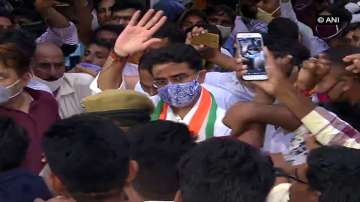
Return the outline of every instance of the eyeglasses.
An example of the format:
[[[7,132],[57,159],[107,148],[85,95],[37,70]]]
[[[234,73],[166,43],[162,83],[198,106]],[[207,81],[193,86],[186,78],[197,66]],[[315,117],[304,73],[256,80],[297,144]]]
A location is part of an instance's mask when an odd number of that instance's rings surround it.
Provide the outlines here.
[[[306,182],[303,180],[299,178],[298,173],[296,168],[295,171],[295,176],[288,175],[288,174],[284,172],[281,168],[276,168],[275,166],[274,170],[276,177],[284,177],[291,180],[304,184],[308,184],[308,182]]]
[[[169,84],[169,83],[173,84],[184,83],[190,81],[191,76],[193,79],[195,76],[195,80],[197,80],[199,75],[200,74],[190,75],[184,74],[180,74],[170,78],[169,80],[165,79],[157,79],[153,81],[153,87],[154,87],[158,89],[163,87]]]

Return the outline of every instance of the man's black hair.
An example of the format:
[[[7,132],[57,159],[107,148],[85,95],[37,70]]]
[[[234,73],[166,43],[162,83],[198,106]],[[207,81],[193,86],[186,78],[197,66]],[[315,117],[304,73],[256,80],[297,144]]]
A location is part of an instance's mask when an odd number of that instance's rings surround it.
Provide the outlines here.
[[[185,43],[185,39],[186,37],[184,33],[179,30],[177,26],[174,24],[170,22],[166,22],[154,35],[155,38],[168,38],[169,42],[172,43]]]
[[[268,194],[273,186],[275,178],[272,163],[268,158],[261,154],[259,150],[245,143],[231,139],[215,139],[217,138],[204,141],[201,143],[183,157],[179,165],[180,189],[181,195],[183,202],[250,202],[265,202]]]
[[[98,46],[104,47],[110,50],[112,50],[112,49],[114,45],[114,44],[107,41],[102,40],[92,39],[89,44],[90,45],[94,44]]]
[[[101,26],[94,31],[92,39],[94,40],[96,39],[99,32],[106,31],[114,33],[119,36],[124,29],[125,28],[121,25],[117,25],[109,24],[107,25],[105,25]]]
[[[110,120],[90,115],[79,115],[66,119],[62,120],[53,125],[45,134],[43,141],[43,146],[47,160],[52,171],[62,182],[70,193],[105,193],[111,191],[119,191],[123,188],[129,172],[130,148],[128,141],[123,131],[114,125]]]
[[[285,57],[286,55],[290,55],[293,57],[292,61],[294,66],[295,65],[299,65],[298,66],[302,64],[302,62],[310,58],[311,55],[309,50],[304,46],[297,41],[293,41],[292,39],[287,39],[285,38],[281,40],[277,38],[272,38],[267,35],[265,35],[264,40],[264,45],[268,47],[273,53],[275,57]]]
[[[36,47],[35,39],[32,34],[28,32],[23,30],[13,29],[7,29],[9,30],[4,30],[0,32],[0,44],[10,43],[14,43],[23,53],[29,60],[33,55],[35,51]]]
[[[202,61],[201,57],[197,51],[191,46],[185,44],[178,43],[174,44],[171,44],[165,47],[157,49],[153,49],[148,52],[144,54],[140,61],[140,65],[145,69],[148,69],[151,73],[155,65],[170,63],[187,63],[189,66],[189,68],[199,71],[202,69]]]
[[[132,159],[138,162],[139,166],[139,172],[137,177],[134,182],[135,189],[147,200],[158,201],[166,201],[173,200],[176,192],[179,188],[179,185],[177,177],[177,164],[181,157],[195,146],[195,140],[192,136],[187,126],[182,124],[168,121],[154,121],[132,129],[128,133],[131,146],[131,153]]]
[[[40,15],[34,10],[28,8],[22,7],[18,8],[16,8],[12,11],[11,15],[12,13],[12,15],[14,19],[17,15],[18,16],[24,17],[30,20],[31,21],[41,21],[42,19]]]
[[[280,40],[285,39],[291,40],[294,41],[298,41],[299,37],[299,29],[296,23],[295,23],[289,19],[281,17],[276,17],[278,18],[274,18],[268,25],[268,33],[269,37]]]
[[[230,17],[231,21],[233,24],[235,23],[236,15],[235,11],[231,8],[228,6],[223,4],[221,5],[211,6],[206,9],[206,11],[205,11],[208,17],[211,16],[224,16],[226,15]]]
[[[343,46],[341,47],[331,48],[326,51],[325,52],[331,62],[338,65],[342,65],[345,69],[346,64],[344,63],[343,58],[349,55],[353,54],[360,53],[360,48],[352,46]]]
[[[20,126],[16,122],[10,118],[6,117],[0,117],[0,173],[14,169],[18,167],[24,159],[27,151],[28,146],[30,141],[25,130]]]
[[[202,19],[205,23],[206,24],[208,24],[208,20],[206,15],[203,11],[196,9],[190,9],[186,11],[185,11],[179,19],[178,22],[178,26],[181,27],[185,20],[186,19],[190,16],[196,16]]]
[[[143,5],[140,1],[136,0],[117,0],[112,8],[111,7],[112,12],[115,12],[128,9],[132,9],[139,10],[143,13],[145,9]]]
[[[12,23],[14,23],[13,18],[11,14],[11,13],[4,11],[0,11],[0,17],[4,17],[9,19]]]
[[[360,196],[359,192],[360,188],[360,150],[337,146],[324,146],[311,151],[307,159],[308,168],[307,172],[307,176],[309,183],[309,185],[312,190],[320,192],[319,202],[340,202],[344,201],[351,202],[356,202],[360,201]]]

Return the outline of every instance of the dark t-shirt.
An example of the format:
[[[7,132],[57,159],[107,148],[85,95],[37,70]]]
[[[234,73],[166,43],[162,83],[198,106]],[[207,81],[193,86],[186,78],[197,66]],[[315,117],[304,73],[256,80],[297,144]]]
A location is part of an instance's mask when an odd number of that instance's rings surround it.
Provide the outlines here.
[[[0,106],[0,116],[6,116],[12,118],[21,126],[26,129],[31,141],[27,152],[26,157],[21,167],[36,174],[40,172],[43,166],[41,162],[42,154],[43,150],[42,149],[41,142],[43,135],[53,123],[60,119],[58,113],[58,106],[57,102],[53,96],[47,92],[35,90],[28,88],[23,89],[30,94],[34,100],[31,104],[28,114],[21,111],[6,108]]]
[[[34,175],[29,172],[20,170],[11,170],[11,171],[0,173],[0,202],[33,202],[35,198],[40,198],[46,200],[52,197],[46,185],[41,177]]]

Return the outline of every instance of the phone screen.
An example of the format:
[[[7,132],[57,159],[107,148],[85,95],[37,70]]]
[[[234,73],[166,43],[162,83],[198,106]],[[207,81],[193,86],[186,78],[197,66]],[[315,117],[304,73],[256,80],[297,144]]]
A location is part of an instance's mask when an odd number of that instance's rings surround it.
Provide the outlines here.
[[[248,67],[248,71],[247,75],[251,76],[252,75],[266,75],[265,65],[265,61],[263,49],[263,41],[261,35],[259,34],[254,33],[253,35],[250,33],[244,33],[244,35],[243,36],[240,32],[237,37],[239,49],[241,56],[246,59],[245,63]]]

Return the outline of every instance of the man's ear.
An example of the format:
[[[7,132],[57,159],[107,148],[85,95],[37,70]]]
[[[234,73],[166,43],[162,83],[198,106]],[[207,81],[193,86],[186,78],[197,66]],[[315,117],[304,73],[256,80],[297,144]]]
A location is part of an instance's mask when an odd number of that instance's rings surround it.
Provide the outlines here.
[[[198,79],[197,79],[199,83],[204,83],[207,71],[206,70],[202,70],[198,72]]]
[[[126,183],[130,183],[129,184],[133,182],[135,179],[137,175],[139,168],[138,163],[136,161],[132,160],[129,163],[129,173],[127,178]]]
[[[182,202],[182,199],[181,192],[179,189],[176,193],[175,197],[174,202]]]
[[[29,72],[25,73],[25,74],[21,76],[21,81],[23,82],[24,86],[26,86],[28,82],[32,79],[33,75],[31,72]]]

